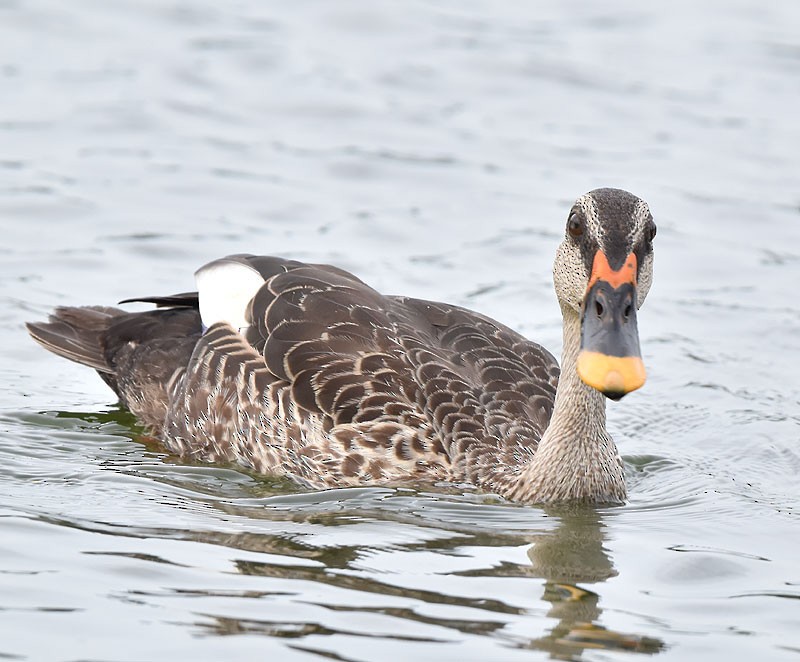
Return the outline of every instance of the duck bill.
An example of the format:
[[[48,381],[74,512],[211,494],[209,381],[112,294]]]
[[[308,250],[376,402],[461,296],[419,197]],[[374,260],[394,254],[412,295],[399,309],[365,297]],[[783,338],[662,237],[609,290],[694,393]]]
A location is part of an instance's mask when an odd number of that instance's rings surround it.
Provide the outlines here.
[[[647,378],[641,355],[636,317],[637,303],[636,276],[637,270],[636,254],[630,253],[619,270],[612,269],[605,254],[599,249],[595,256],[588,287],[584,298],[581,322],[581,346],[577,363],[578,374],[583,382],[601,392],[611,399],[618,400],[626,394],[641,387]]]

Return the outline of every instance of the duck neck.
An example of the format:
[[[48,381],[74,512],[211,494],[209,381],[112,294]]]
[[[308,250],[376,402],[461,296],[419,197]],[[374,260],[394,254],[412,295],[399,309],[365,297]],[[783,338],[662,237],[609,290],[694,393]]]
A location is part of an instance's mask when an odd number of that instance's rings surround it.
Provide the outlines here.
[[[615,444],[606,430],[605,396],[582,382],[577,371],[577,360],[580,349],[581,326],[579,312],[562,304],[563,326],[563,350],[560,376],[550,423],[543,435],[533,458],[521,473],[515,489],[515,499],[532,502],[569,501],[610,502],[623,502],[626,495],[622,462]]]

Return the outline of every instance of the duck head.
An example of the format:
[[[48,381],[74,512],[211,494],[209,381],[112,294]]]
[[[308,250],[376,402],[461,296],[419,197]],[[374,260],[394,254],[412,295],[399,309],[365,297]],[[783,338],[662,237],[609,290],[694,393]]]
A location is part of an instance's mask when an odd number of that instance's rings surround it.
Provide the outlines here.
[[[584,383],[614,400],[644,385],[646,375],[640,352],[636,312],[644,301],[652,283],[653,253],[652,241],[657,231],[647,203],[633,194],[620,189],[602,188],[589,192],[577,199],[568,216],[564,239],[558,249],[554,266],[554,284],[562,309],[575,311],[580,316],[580,345],[577,357],[577,373]]]

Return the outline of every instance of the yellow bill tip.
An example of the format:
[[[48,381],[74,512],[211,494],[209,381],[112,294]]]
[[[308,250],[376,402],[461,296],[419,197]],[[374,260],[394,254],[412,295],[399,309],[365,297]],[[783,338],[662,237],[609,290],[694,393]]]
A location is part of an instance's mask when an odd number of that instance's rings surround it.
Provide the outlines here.
[[[612,398],[617,399],[628,393],[641,387],[646,382],[646,373],[642,359],[637,356],[628,356],[622,357],[612,356],[597,352],[582,350],[578,356],[577,369],[579,376],[584,383]]]

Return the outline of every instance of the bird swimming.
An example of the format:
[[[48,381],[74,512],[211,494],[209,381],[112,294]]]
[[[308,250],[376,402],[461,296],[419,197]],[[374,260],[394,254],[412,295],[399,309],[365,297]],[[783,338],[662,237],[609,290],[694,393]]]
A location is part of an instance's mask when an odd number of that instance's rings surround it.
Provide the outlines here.
[[[636,315],[652,284],[654,223],[647,203],[627,191],[603,187],[580,196],[570,210],[553,267],[554,284],[563,317],[562,367],[547,350],[487,316],[456,306],[406,297],[381,295],[350,273],[332,266],[245,254],[223,257],[196,271],[197,292],[124,300],[154,303],[157,308],[137,313],[106,306],[58,307],[46,321],[27,324],[31,336],[51,352],[95,369],[139,421],[171,450],[199,461],[237,462],[263,474],[282,475],[310,488],[440,481],[467,482],[517,502],[622,503],[626,498],[623,464],[615,443],[606,430],[605,398],[616,400],[644,384],[645,372],[640,351]]]

